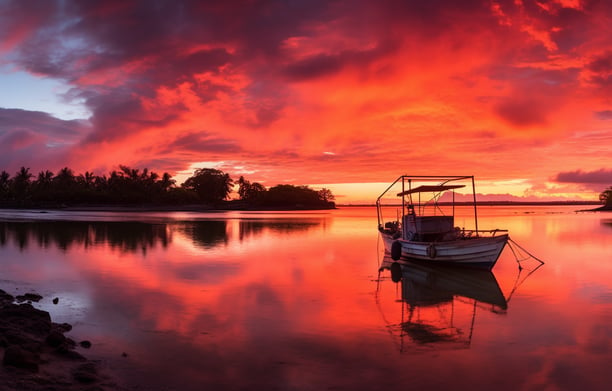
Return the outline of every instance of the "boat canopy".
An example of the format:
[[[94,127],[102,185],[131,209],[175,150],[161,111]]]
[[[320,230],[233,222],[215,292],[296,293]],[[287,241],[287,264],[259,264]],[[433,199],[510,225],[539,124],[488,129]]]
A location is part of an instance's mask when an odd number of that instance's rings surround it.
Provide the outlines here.
[[[465,187],[465,185],[423,185],[398,193],[397,196],[400,197],[406,195],[415,193],[430,192],[438,192]]]

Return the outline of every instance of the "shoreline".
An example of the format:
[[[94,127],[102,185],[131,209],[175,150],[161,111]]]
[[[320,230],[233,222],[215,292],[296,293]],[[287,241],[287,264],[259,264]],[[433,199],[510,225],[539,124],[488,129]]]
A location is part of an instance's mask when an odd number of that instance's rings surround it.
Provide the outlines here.
[[[216,213],[232,211],[263,212],[288,211],[317,211],[338,209],[338,206],[332,208],[326,207],[316,208],[296,207],[292,208],[288,207],[247,208],[215,207],[200,205],[169,206],[162,205],[80,205],[76,206],[67,206],[57,207],[41,206],[19,207],[0,207],[0,211],[5,210],[12,210],[25,211],[30,210],[43,212],[46,211],[65,211],[69,212],[73,211],[78,212],[86,211],[103,212],[189,212]]]
[[[64,335],[73,328],[69,323],[53,323],[49,312],[35,308],[31,303],[40,301],[43,297],[35,293],[14,296],[0,289],[0,354],[3,359],[0,368],[0,389],[10,391],[24,390],[35,391],[72,391],[87,389],[102,391],[113,390],[126,391],[126,388],[121,386],[102,369],[99,361],[90,360],[76,351],[77,343]],[[85,340],[77,344],[86,350],[91,347],[91,342]],[[60,299],[55,297],[52,303],[57,304]]]
[[[147,205],[114,205],[93,204],[89,205],[71,205],[59,206],[35,205],[27,207],[9,206],[0,206],[0,210],[18,210],[23,211],[27,210],[42,211],[65,211],[69,212],[73,211],[78,212],[88,211],[103,212],[189,212],[216,213],[232,211],[263,212],[288,211],[318,211],[333,210],[342,208],[365,207],[376,207],[376,204],[337,204],[333,207],[263,207],[259,208],[253,207],[232,207],[231,205],[223,206],[200,205],[196,204],[186,205],[157,205],[153,204]],[[602,205],[598,202],[592,201],[548,202],[488,202],[477,202],[477,206],[481,207],[490,206],[577,206]],[[612,207],[601,206],[593,209],[584,209],[578,211],[612,211]],[[457,203],[457,205],[462,205],[462,203]],[[471,205],[471,203],[466,203],[466,205]]]

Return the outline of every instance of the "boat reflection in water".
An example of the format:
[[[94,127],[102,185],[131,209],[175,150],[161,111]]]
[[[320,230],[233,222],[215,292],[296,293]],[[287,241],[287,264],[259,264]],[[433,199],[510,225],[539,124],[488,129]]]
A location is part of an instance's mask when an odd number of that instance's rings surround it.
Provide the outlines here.
[[[392,281],[399,284],[399,292],[396,287],[395,305],[401,302],[401,320],[393,322],[387,321],[388,317],[383,314],[390,332],[395,338],[399,337],[400,351],[404,351],[408,341],[417,349],[462,349],[470,346],[474,329],[477,310],[482,309],[497,314],[505,314],[507,309],[507,301],[493,273],[487,270],[432,266],[425,264],[401,260],[397,262],[386,255],[379,270],[377,297],[382,312],[380,304],[382,274],[389,272]]]

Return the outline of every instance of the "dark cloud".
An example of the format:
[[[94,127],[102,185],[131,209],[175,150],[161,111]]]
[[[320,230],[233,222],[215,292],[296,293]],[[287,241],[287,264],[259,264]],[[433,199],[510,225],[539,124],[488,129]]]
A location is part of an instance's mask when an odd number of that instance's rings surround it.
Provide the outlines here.
[[[286,68],[285,73],[290,79],[300,81],[320,77],[339,72],[343,67],[343,62],[340,56],[318,55],[291,64]]]
[[[0,12],[0,49],[4,46],[12,46],[20,43],[35,34],[40,26],[49,25],[55,21],[57,4],[51,1],[39,0],[35,0],[29,1],[27,5],[23,1],[17,0],[1,2],[2,12]]]
[[[180,112],[184,111],[184,107],[180,104],[169,107],[165,107],[164,110],[151,111],[144,108],[140,99],[129,94],[117,90],[107,95],[100,95],[92,97],[87,101],[87,105],[92,109],[93,115],[90,120],[94,127],[95,131],[85,140],[89,142],[109,141],[122,138],[129,134],[136,134],[144,129],[153,127],[162,128],[167,126],[177,119]]]
[[[35,145],[41,142],[41,137],[40,135],[27,130],[15,130],[11,132],[7,132],[4,134],[0,133],[0,142],[2,146],[7,148],[11,150],[16,150],[33,145]]]
[[[86,134],[91,129],[90,124],[85,121],[73,120],[61,120],[46,113],[15,109],[0,108],[0,143],[2,150],[0,157],[0,169],[13,170],[21,166],[31,167],[33,172],[42,169],[48,169],[65,165],[72,146],[78,141],[82,134]]]
[[[612,169],[603,169],[593,171],[584,171],[580,170],[565,172],[558,173],[555,178],[555,181],[562,183],[591,184],[612,184]]]
[[[301,81],[328,76],[337,73],[350,65],[360,68],[368,65],[374,61],[385,56],[399,48],[398,41],[386,41],[378,44],[376,48],[370,50],[356,51],[358,50],[343,51],[337,54],[318,54],[295,62],[290,64],[285,68],[284,72],[291,81]]]
[[[92,109],[93,113],[91,121],[96,131],[89,136],[87,140],[96,142],[106,140],[112,140],[126,135],[136,130],[135,121],[141,119],[145,116],[140,100],[130,96],[119,96],[119,94],[114,93],[107,95],[100,95],[88,100],[87,105]]]
[[[599,111],[595,112],[595,117],[602,120],[612,120],[612,110],[602,110],[604,111]]]
[[[524,89],[530,88],[532,93],[542,89],[548,90],[561,88],[570,85],[574,85],[579,75],[580,69],[576,67],[565,68],[560,70],[554,69],[544,69],[535,67],[523,66],[518,67],[505,65],[495,65],[486,70],[487,74],[491,79],[498,80],[510,81]]]
[[[593,72],[598,73],[608,73],[612,72],[612,50],[604,54],[594,58],[591,62],[586,65],[586,68]]]
[[[592,19],[588,16],[593,12],[599,12],[593,9],[581,10],[570,8],[560,8],[556,14],[554,20],[550,21],[552,26],[563,26],[563,29],[554,29],[551,34],[552,38],[562,52],[568,52],[574,49],[579,48],[582,43],[591,39],[592,29]],[[588,2],[589,9],[595,2]]]
[[[477,0],[467,0],[459,2],[450,0],[411,1],[385,0],[374,2],[366,0],[358,1],[359,7],[355,7],[354,3],[350,1],[343,2],[345,12],[352,8],[359,9],[351,11],[351,15],[362,13],[364,21],[376,22],[378,28],[409,30],[420,36],[436,37],[453,30],[455,26],[466,23],[487,27],[495,27],[497,23],[491,14],[488,2]],[[356,30],[363,29],[364,25],[353,25]]]
[[[511,124],[518,127],[527,127],[537,125],[544,125],[548,121],[546,120],[547,112],[538,102],[527,99],[507,99],[498,104],[495,110],[499,116]]]
[[[590,73],[588,79],[590,83],[592,83],[601,95],[608,97],[612,96],[610,92],[612,87],[612,51],[608,51],[593,58],[585,67]]]
[[[206,132],[200,132],[198,133],[188,133],[177,138],[172,142],[162,148],[162,152],[169,153],[175,150],[198,152],[208,152],[227,153],[240,151],[240,147],[234,142],[230,140],[218,138]]]
[[[12,109],[0,108],[0,134],[4,134],[15,131],[21,131],[26,130],[33,133],[41,133],[50,137],[70,138],[80,135],[87,126],[85,122],[77,120],[62,120],[54,117],[44,112],[30,111],[19,109]]]
[[[511,83],[513,93],[509,96],[497,99],[497,103],[493,107],[495,113],[507,122],[519,128],[545,125],[548,123],[549,115],[567,102],[568,91],[572,91],[577,87],[581,69],[574,67],[558,70],[543,69],[534,67],[519,67],[503,65],[497,65],[483,70],[493,80],[499,80]]]

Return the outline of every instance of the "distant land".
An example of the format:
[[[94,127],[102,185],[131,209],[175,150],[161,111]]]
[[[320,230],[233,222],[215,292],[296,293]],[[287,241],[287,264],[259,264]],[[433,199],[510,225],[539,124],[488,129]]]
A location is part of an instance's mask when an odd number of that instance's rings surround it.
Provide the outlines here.
[[[477,201],[477,206],[518,206],[522,205],[545,206],[583,205],[601,205],[601,203],[597,201],[583,201],[577,200],[575,201]],[[346,204],[337,204],[337,207],[375,207],[375,203],[348,203]],[[456,202],[455,205],[472,205],[472,202]],[[385,204],[385,206],[400,206],[401,202],[396,204]],[[445,202],[440,202],[439,205],[450,205],[453,203]],[[606,210],[603,205],[602,207],[596,209]]]

